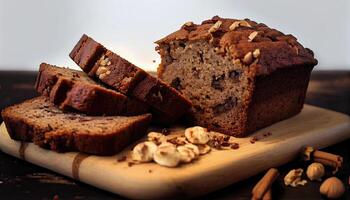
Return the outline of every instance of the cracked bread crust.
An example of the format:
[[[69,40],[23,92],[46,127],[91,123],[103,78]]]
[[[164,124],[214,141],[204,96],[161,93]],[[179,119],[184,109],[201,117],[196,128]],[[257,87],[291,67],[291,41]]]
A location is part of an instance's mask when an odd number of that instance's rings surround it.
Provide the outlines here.
[[[63,111],[57,108],[45,97],[41,96],[26,101],[22,103],[5,108],[1,113],[10,136],[14,140],[33,142],[41,147],[60,152],[73,151],[78,151],[91,154],[102,155],[112,155],[118,152],[131,143],[142,136],[146,131],[151,120],[151,115],[147,114],[136,116],[127,117],[123,116],[88,116],[81,114]]]
[[[41,63],[36,84],[36,90],[43,95],[48,96],[53,103],[57,105],[62,109],[67,110],[75,110],[90,115],[126,115],[126,116],[142,114],[147,112],[149,107],[148,105],[135,99],[130,98],[118,92],[103,87],[91,79],[83,72],[66,68],[62,68],[44,63]]]
[[[250,52],[259,49],[261,53],[257,62],[251,62],[246,65],[257,71],[257,75],[268,74],[279,68],[294,66],[308,65],[317,66],[317,61],[314,57],[313,52],[309,49],[302,46],[295,37],[290,34],[286,35],[275,29],[267,27],[264,23],[257,23],[248,19],[242,20],[222,18],[215,16],[212,19],[204,21],[199,25],[191,23],[182,25],[181,29],[155,42],[159,46],[157,49],[161,55],[165,54],[163,46],[168,46],[175,41],[195,41],[204,40],[212,44],[213,48],[217,48],[219,53],[225,55],[230,55],[233,61],[238,61],[243,62],[244,57]],[[209,30],[219,22],[221,22],[219,27],[215,31],[211,32]],[[165,64],[167,63],[162,62],[158,69],[158,73],[161,74]],[[251,41],[249,36],[256,31],[257,35]],[[240,22],[247,25],[233,25]]]
[[[313,56],[312,51],[305,48],[299,44],[293,36],[284,34],[276,30],[249,20],[237,20],[214,17],[213,19],[207,20],[200,25],[185,23],[181,29],[156,42],[159,46],[155,47],[161,56],[161,63],[158,69],[158,77],[179,91],[191,101],[193,106],[188,117],[190,122],[207,128],[238,137],[243,137],[257,130],[294,115],[301,111],[304,101],[310,73],[317,61]]]
[[[109,50],[86,35],[83,35],[82,37],[70,54],[70,57],[91,77],[98,80],[124,94],[130,96],[134,97],[139,100],[146,103],[150,106],[153,113],[157,113],[157,119],[162,119],[157,123],[170,124],[176,121],[179,117],[188,112],[191,107],[191,102],[188,100],[176,90],[161,80],[152,76],[140,68],[136,66]]]

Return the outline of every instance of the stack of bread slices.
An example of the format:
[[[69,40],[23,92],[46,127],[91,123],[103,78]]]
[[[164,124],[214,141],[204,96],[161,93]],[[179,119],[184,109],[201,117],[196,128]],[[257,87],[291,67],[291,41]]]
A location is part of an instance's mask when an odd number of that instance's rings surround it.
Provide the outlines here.
[[[35,88],[41,96],[7,108],[2,111],[2,115],[11,139],[33,142],[41,147],[60,152],[71,151],[78,151],[91,154],[102,155],[113,155],[135,140],[143,136],[146,132],[150,123],[169,125],[177,120],[190,109],[191,103],[176,90],[165,83],[127,61],[84,34],[69,55],[84,71],[75,70],[43,63],[40,66]]]

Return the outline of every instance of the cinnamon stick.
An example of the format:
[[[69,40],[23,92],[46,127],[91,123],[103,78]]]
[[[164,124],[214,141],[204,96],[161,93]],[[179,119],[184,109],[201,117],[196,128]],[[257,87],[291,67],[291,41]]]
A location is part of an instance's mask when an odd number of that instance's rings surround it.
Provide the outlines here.
[[[327,160],[335,161],[339,161],[342,162],[343,158],[340,156],[332,154],[327,152],[316,150],[315,150],[313,155],[315,159],[316,158],[319,158]]]
[[[322,151],[316,150],[312,147],[306,147],[303,152],[304,160],[310,160],[311,157],[313,161],[318,162],[324,165],[329,166],[334,168],[333,174],[335,174],[342,165],[343,163],[343,159],[341,156],[337,155]]]
[[[255,186],[252,191],[252,199],[263,199],[263,198],[267,192],[271,189],[271,186],[275,180],[276,180],[279,175],[278,169],[272,168],[268,170],[268,171],[264,176]],[[266,198],[270,197],[269,196],[269,194],[267,194]]]
[[[272,189],[270,188],[265,194],[262,199],[263,200],[272,200]]]

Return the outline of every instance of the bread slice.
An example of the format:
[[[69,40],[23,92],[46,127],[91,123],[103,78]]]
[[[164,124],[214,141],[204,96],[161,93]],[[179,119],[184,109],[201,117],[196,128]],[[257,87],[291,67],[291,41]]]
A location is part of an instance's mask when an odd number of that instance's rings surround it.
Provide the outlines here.
[[[256,130],[292,116],[300,112],[303,106],[311,70],[317,63],[311,50],[305,48],[291,35],[286,35],[261,23],[257,23],[248,19],[241,20],[221,18],[216,16],[211,19],[205,21],[200,24],[186,23],[177,31],[156,42],[158,45],[157,49],[162,58],[158,71],[158,77],[178,90],[191,101],[193,105],[191,114],[193,123],[234,136],[243,137]]]
[[[62,109],[67,110],[73,109],[89,115],[122,115],[131,116],[146,113],[149,107],[148,105],[134,98],[130,98],[121,93],[106,88],[94,81],[83,72],[66,68],[62,68],[44,63],[41,63],[36,84],[36,90],[43,95],[48,96],[53,103],[57,105]]]
[[[153,76],[109,50],[86,35],[83,35],[70,54],[70,56],[89,76],[101,81],[111,87],[122,93],[136,98],[141,101],[145,102],[153,108],[153,113],[157,113],[158,118],[163,120],[164,123],[171,123],[178,119],[180,116],[189,111],[191,104],[183,95],[167,84],[159,79]]]
[[[118,152],[145,133],[151,120],[151,114],[146,114],[135,116],[87,116],[83,114],[63,111],[55,107],[46,97],[43,96],[31,99],[19,104],[11,106],[5,109],[1,113],[7,129],[11,138],[15,140],[28,141],[32,141],[39,146],[60,152],[73,151],[77,151],[91,154],[102,155],[112,155]]]

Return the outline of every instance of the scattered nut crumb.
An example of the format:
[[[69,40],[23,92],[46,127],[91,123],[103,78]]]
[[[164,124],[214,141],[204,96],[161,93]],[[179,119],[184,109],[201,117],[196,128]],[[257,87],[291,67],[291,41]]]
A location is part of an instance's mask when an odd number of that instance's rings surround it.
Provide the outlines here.
[[[118,162],[121,162],[126,161],[127,157],[125,155],[117,159]]]
[[[150,169],[147,171],[150,173],[154,172]]]
[[[239,144],[238,143],[234,143],[232,144],[231,145],[231,149],[238,149],[239,148]]]
[[[255,135],[254,138],[253,136],[250,140],[250,143],[254,144],[255,142],[259,140]]]
[[[239,148],[239,144],[230,140],[234,137],[214,132],[210,132],[205,128],[196,126],[187,128],[182,134],[167,135],[157,132],[149,132],[147,136],[147,140],[136,145],[130,153],[118,159],[118,162],[123,161],[127,161],[128,166],[130,167],[135,164],[140,164],[146,162],[154,162],[160,165],[168,167],[175,167],[182,163],[189,163],[203,155],[209,153],[213,147],[218,150],[226,149],[226,150]],[[169,129],[163,129],[162,133],[169,133]]]

